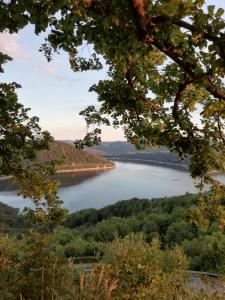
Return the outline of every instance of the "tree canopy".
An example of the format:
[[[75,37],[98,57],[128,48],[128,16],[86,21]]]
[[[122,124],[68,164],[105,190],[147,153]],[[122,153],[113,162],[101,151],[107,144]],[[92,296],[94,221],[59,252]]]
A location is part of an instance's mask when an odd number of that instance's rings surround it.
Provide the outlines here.
[[[214,5],[206,6],[205,0],[190,0],[186,1],[176,0],[132,0],[128,1],[110,0],[36,0],[32,1],[13,0],[9,1],[0,1],[0,32],[16,33],[28,24],[34,24],[36,34],[47,31],[46,41],[40,48],[48,60],[52,59],[53,52],[63,50],[68,53],[71,67],[73,71],[100,70],[105,63],[108,67],[108,78],[90,87],[90,91],[96,92],[101,105],[98,111],[92,105],[81,112],[88,125],[95,124],[94,132],[89,132],[83,141],[76,141],[77,146],[91,145],[99,142],[100,127],[102,124],[115,127],[122,126],[127,140],[141,148],[151,145],[164,145],[172,151],[178,152],[181,158],[187,155],[191,156],[190,170],[193,177],[207,178],[208,171],[221,169],[225,143],[224,127],[225,111],[225,88],[224,84],[225,66],[225,24],[223,8],[215,9]],[[90,57],[83,57],[80,52],[80,46],[91,45]]]
[[[216,9],[211,5],[207,7],[204,0],[182,1],[178,0],[162,1],[133,0],[129,1],[85,0],[60,0],[52,2],[47,0],[27,2],[20,0],[16,1],[1,1],[0,10],[1,23],[0,28],[2,32],[7,30],[11,33],[16,32],[28,24],[35,24],[35,34],[50,29],[49,33],[41,49],[50,61],[52,51],[65,50],[69,55],[71,67],[74,71],[83,71],[93,69],[99,70],[102,66],[102,56],[108,66],[108,79],[100,82],[89,89],[97,93],[101,106],[98,112],[94,107],[89,107],[81,113],[85,117],[88,124],[94,124],[98,127],[83,140],[89,145],[99,141],[99,124],[122,126],[128,140],[140,147],[157,144],[164,145],[173,151],[177,151],[182,156],[189,153],[192,157],[191,171],[193,176],[203,176],[210,170],[219,168],[218,162],[215,158],[215,154],[223,154],[225,139],[223,130],[225,113],[224,109],[225,91],[224,87],[225,57],[224,46],[225,36],[224,32],[225,24],[222,8]],[[93,45],[93,51],[88,58],[80,56],[79,47],[85,44]]]

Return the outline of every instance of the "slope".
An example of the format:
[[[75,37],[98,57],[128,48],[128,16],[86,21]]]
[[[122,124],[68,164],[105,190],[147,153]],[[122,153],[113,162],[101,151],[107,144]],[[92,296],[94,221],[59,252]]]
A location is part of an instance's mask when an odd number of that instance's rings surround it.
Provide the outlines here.
[[[84,150],[78,150],[72,145],[57,141],[56,141],[50,146],[49,150],[44,150],[39,152],[37,156],[37,162],[42,163],[46,162],[50,160],[58,159],[62,159],[63,163],[57,167],[58,170],[75,170],[79,169],[100,168],[108,168],[113,167],[113,163],[103,158],[91,153],[87,152]]]

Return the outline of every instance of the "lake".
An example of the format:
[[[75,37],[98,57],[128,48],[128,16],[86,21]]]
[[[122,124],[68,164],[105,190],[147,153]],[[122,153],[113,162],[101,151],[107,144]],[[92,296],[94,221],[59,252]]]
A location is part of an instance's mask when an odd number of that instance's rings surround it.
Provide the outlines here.
[[[107,205],[112,204],[120,200],[129,199],[133,197],[144,198],[154,198],[166,196],[179,195],[189,192],[192,193],[197,192],[193,180],[187,172],[177,170],[169,168],[132,163],[127,163],[117,162],[114,169],[101,172],[91,172],[69,173],[58,176],[62,182],[62,186],[59,191],[59,196],[64,202],[63,206],[71,212],[86,208],[100,208]],[[30,201],[17,196],[15,191],[9,190],[13,188],[9,184],[4,186],[4,182],[1,182],[0,189],[0,201],[14,207],[22,209],[26,206],[30,206]]]

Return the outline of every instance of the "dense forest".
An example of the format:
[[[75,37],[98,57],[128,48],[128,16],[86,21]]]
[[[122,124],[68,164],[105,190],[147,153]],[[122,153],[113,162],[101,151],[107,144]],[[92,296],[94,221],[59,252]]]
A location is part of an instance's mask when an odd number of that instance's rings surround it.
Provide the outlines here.
[[[198,229],[190,220],[191,213],[191,209],[197,206],[198,195],[188,193],[182,196],[176,196],[167,198],[151,199],[152,200],[135,198],[128,200],[123,200],[100,209],[86,209],[70,214],[63,225],[54,228],[53,239],[54,249],[61,257],[66,258],[72,257],[77,262],[95,262],[101,259],[104,254],[105,249],[112,243],[116,236],[123,238],[132,233],[143,233],[144,238],[147,243],[151,243],[154,238],[159,238],[162,249],[170,248],[180,244],[188,258],[188,268],[192,270],[225,273],[225,239],[223,233],[217,230],[216,222],[211,226],[207,233]],[[1,203],[0,210],[1,229],[3,233],[7,233],[11,235],[19,234],[31,227],[23,215],[19,214],[17,210]]]

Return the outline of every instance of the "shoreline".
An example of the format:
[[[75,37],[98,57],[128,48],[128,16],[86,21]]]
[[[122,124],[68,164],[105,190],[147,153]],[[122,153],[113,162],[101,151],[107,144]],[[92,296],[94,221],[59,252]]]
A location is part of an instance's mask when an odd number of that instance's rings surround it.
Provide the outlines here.
[[[97,167],[88,168],[72,169],[58,170],[54,173],[56,174],[60,174],[60,173],[62,174],[71,173],[86,172],[91,171],[89,172],[95,171],[99,171],[104,170],[111,169],[115,168],[115,165],[111,165],[113,166]],[[8,180],[13,178],[13,176],[11,175],[7,176],[2,176],[0,177],[0,181]]]
[[[155,160],[145,159],[140,159],[122,158],[110,158],[112,161],[117,162],[131,163],[142,164],[146,165],[162,167],[166,168],[175,169],[186,172],[188,172],[188,166],[184,165],[185,164],[180,164],[171,162],[167,162]]]
[[[142,164],[156,166],[168,168],[175,169],[186,172],[188,172],[188,167],[184,165],[180,165],[175,163],[171,163],[160,161],[147,160],[137,159],[112,159],[113,162],[118,162]],[[72,169],[68,169],[56,170],[55,175],[58,174],[74,173],[85,172],[103,171],[113,169],[117,166],[114,163],[112,166],[94,167],[88,168]],[[225,172],[221,171],[213,171],[208,173],[209,177],[210,176],[225,174]],[[0,181],[8,180],[14,178],[12,177],[14,176],[11,175],[7,176],[0,176]]]
[[[74,173],[81,172],[96,171],[100,170],[98,171],[104,170],[111,169],[115,168],[115,165],[111,165],[113,166],[97,167],[88,168],[72,169],[58,170],[55,172],[56,174],[65,173]]]

